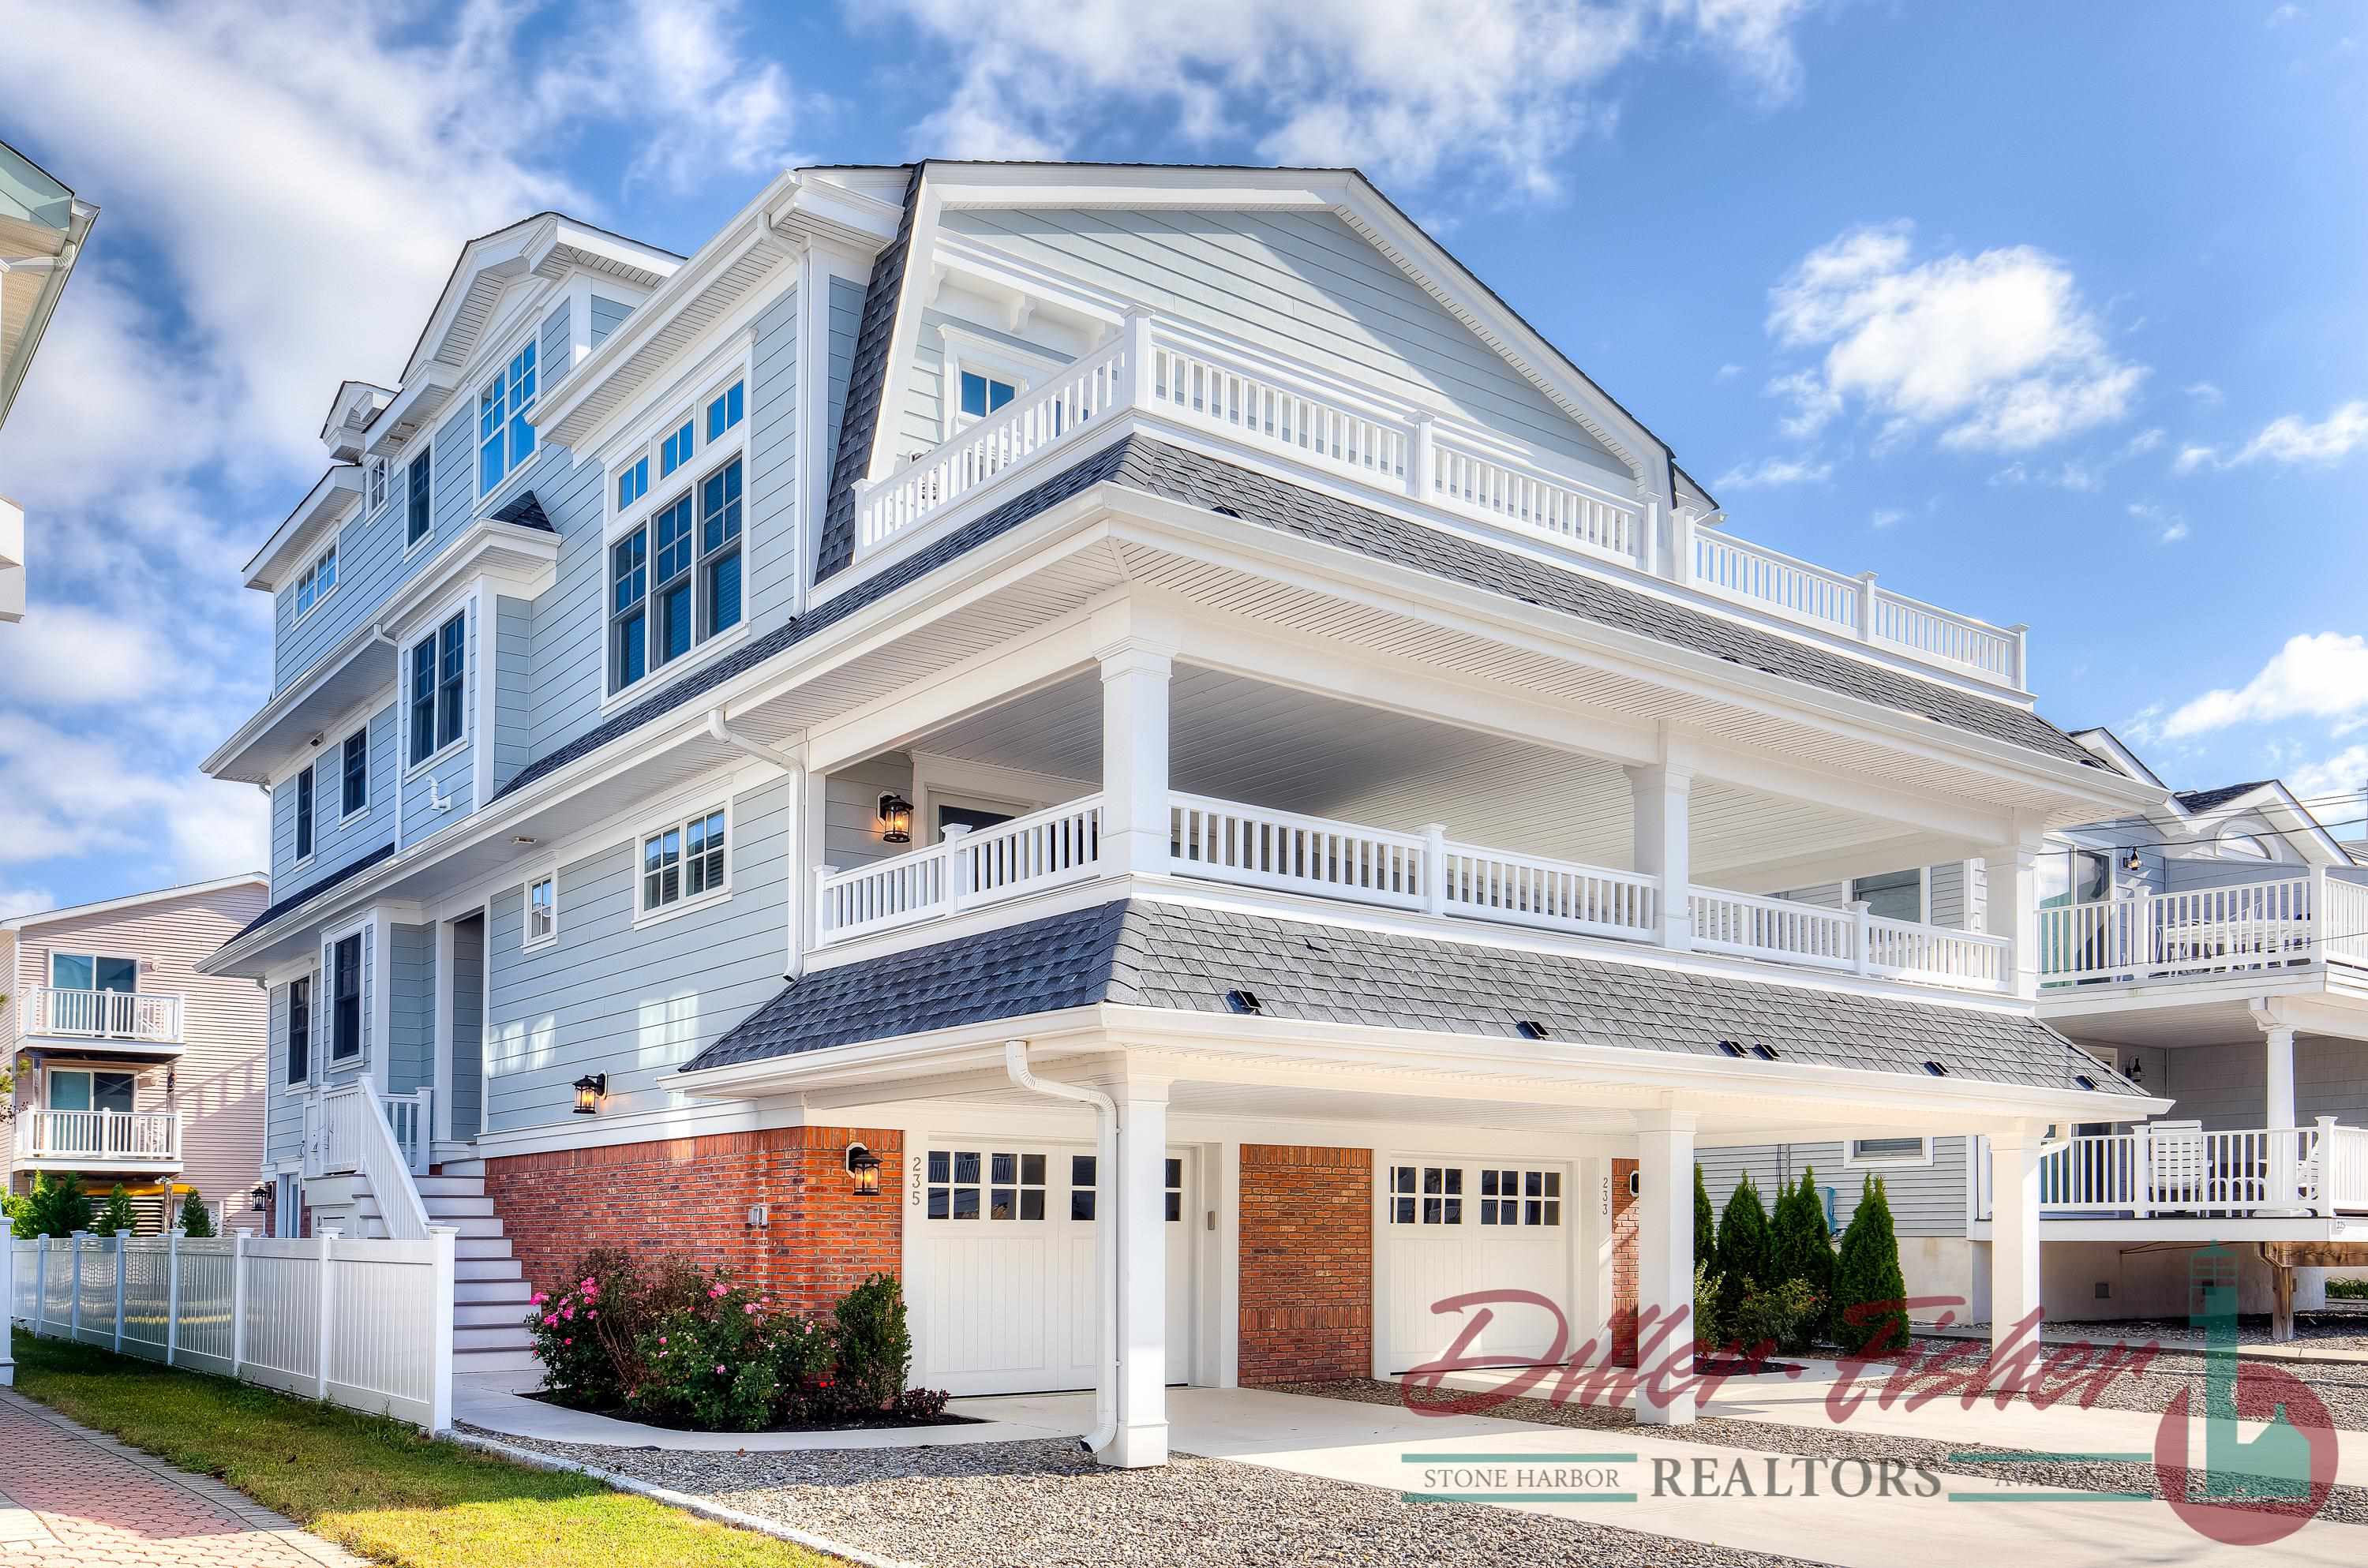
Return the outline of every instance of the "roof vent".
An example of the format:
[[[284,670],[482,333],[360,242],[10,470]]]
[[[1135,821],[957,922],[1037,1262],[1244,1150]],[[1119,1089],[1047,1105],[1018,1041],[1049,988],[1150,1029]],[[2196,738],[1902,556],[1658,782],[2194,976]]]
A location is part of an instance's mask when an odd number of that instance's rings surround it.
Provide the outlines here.
[[[1519,1034],[1523,1038],[1531,1040],[1545,1040],[1551,1038],[1548,1029],[1542,1022],[1532,1019],[1517,1020],[1516,1028]]]
[[[2093,1091],[2097,1089],[2097,1082],[2088,1074],[2075,1074],[2073,1081],[2076,1086],[2083,1090]]]
[[[1950,1075],[1949,1069],[1938,1061],[1927,1060],[1922,1064],[1929,1074],[1938,1077],[1944,1077]]]
[[[1256,994],[1240,988],[1227,991],[1225,999],[1230,1010],[1239,1014],[1259,1014],[1262,1010],[1262,1006]]]
[[[1778,1060],[1778,1052],[1771,1047],[1762,1042],[1755,1042],[1750,1048],[1751,1054],[1760,1060],[1769,1061]]]
[[[1238,519],[1243,515],[1232,506],[1222,505],[1217,505],[1210,508],[1214,514]]]
[[[1717,1042],[1719,1048],[1729,1057],[1741,1058],[1747,1054],[1746,1049],[1739,1043],[1731,1040],[1722,1040]]]

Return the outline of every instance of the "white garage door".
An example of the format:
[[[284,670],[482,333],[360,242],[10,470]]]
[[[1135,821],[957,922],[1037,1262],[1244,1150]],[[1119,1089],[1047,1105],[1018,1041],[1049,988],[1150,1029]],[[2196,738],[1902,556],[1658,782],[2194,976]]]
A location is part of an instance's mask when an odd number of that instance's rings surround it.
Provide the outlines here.
[[[908,1187],[907,1292],[913,1317],[916,1381],[960,1395],[1071,1390],[1094,1387],[1098,1324],[1094,1275],[1096,1208],[1094,1153],[1073,1147],[969,1138],[939,1138],[912,1158]],[[1167,1160],[1167,1377],[1172,1383],[1189,1381],[1195,1336],[1191,1158],[1173,1150]]]
[[[1376,1279],[1383,1365],[1399,1373],[1447,1355],[1481,1309],[1437,1312],[1434,1304],[1472,1293],[1531,1292],[1554,1303],[1571,1323],[1572,1232],[1577,1221],[1570,1167],[1555,1163],[1465,1160],[1436,1156],[1398,1156],[1385,1164],[1381,1267]],[[1488,1320],[1460,1355],[1510,1365],[1541,1360],[1553,1351],[1556,1327],[1554,1312],[1542,1306],[1501,1300],[1487,1304]]]

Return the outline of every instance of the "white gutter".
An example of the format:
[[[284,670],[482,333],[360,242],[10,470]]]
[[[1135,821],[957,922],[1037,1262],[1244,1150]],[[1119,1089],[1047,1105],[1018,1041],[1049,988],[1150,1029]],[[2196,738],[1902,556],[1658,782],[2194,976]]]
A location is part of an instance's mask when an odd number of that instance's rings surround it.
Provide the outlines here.
[[[811,786],[802,750],[792,754],[752,739],[731,728],[722,706],[708,710],[705,727],[709,736],[754,758],[783,768],[791,778],[791,844],[784,978],[795,979],[802,974],[805,943],[802,926],[812,902],[804,895],[804,857],[805,793]]]
[[[1028,1041],[1008,1039],[1004,1045],[1006,1067],[1013,1085],[1032,1092],[1091,1106],[1097,1116],[1096,1207],[1096,1260],[1099,1319],[1099,1355],[1096,1391],[1097,1426],[1080,1439],[1086,1452],[1098,1454],[1111,1443],[1116,1432],[1116,1358],[1118,1337],[1118,1251],[1115,1239],[1114,1166],[1116,1156],[1116,1107],[1111,1097],[1098,1089],[1036,1078],[1028,1065]]]

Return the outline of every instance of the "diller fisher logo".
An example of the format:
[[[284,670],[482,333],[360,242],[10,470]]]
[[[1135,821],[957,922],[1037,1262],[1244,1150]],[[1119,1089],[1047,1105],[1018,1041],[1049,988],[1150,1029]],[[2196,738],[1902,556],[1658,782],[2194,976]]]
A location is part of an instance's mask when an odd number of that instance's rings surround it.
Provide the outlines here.
[[[1927,1499],[1981,1504],[2164,1501],[2192,1530],[2226,1545],[2262,1546],[2288,1537],[2321,1512],[2332,1493],[2339,1445],[2330,1414],[2309,1388],[2285,1369],[2237,1358],[2236,1256],[2223,1247],[2203,1249],[2191,1263],[2191,1321],[2205,1332],[2202,1462],[2193,1454],[2191,1390],[2180,1388],[2158,1420],[2151,1453],[1952,1451],[1948,1470],[2021,1462],[2151,1462],[2155,1485],[2125,1490],[1949,1490],[1932,1467],[1891,1460],[1695,1455],[1645,1459],[1639,1453],[1408,1453],[1410,1501],[1634,1503],[1640,1495],[1773,1499],[1813,1496]],[[1687,1334],[1688,1308],[1661,1322],[1650,1308],[1636,1317],[1634,1366],[1610,1366],[1609,1347],[1592,1339],[1571,1351],[1567,1322],[1549,1297],[1511,1290],[1462,1294],[1434,1303],[1435,1313],[1466,1313],[1455,1342],[1440,1358],[1404,1375],[1399,1398],[1407,1410],[1430,1415],[1479,1415],[1520,1397],[1601,1404],[1706,1400],[1728,1377],[1764,1369],[1797,1380],[1806,1368],[1769,1362],[1773,1346],[1735,1346],[1698,1358]],[[1824,1402],[1828,1420],[1840,1426],[1870,1398],[1882,1409],[1913,1409],[1954,1397],[1967,1412],[2020,1397],[2034,1408],[2093,1408],[2114,1379],[2144,1373],[2160,1356],[2159,1345],[2039,1344],[2036,1313],[1994,1356],[1977,1341],[1914,1341],[1873,1357],[1842,1358]],[[1554,1325],[1553,1345],[1539,1363],[1513,1369],[1472,1350],[1500,1308],[1542,1314]],[[1961,1298],[1916,1298],[1863,1309],[1870,1314],[1963,1305]],[[1449,1388],[1451,1375],[1487,1371],[1486,1386]],[[2265,1424],[2248,1440],[2239,1422]],[[1936,1326],[1955,1321],[1944,1309]]]

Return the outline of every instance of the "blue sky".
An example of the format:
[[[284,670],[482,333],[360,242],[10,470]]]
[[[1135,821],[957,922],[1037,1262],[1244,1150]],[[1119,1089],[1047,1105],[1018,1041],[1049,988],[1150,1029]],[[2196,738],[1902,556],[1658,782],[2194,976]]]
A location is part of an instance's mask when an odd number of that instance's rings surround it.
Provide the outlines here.
[[[1744,535],[1998,622],[2028,621],[2041,710],[2065,725],[2113,724],[2182,787],[2280,773],[2312,796],[2368,780],[2368,662],[2358,499],[2368,448],[2368,7],[2354,4],[1891,5],[1833,0],[1468,0],[1457,12],[1408,0],[1086,0],[987,7],[929,0],[777,10],[662,0],[340,6],[17,0],[0,133],[104,209],[91,246],[0,443],[0,486],[29,512],[32,614],[0,635],[0,915],[260,865],[263,797],[198,777],[195,763],[267,694],[268,608],[238,569],[320,470],[315,431],[340,377],[392,381],[462,240],[548,205],[687,253],[785,163],[959,155],[1357,164],[1673,446]]]

